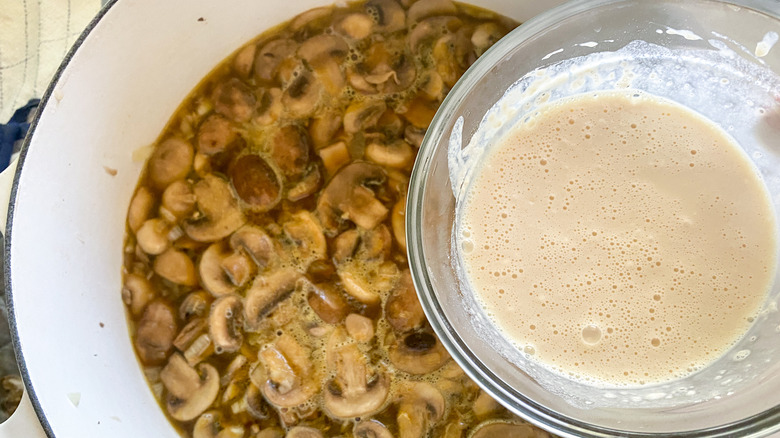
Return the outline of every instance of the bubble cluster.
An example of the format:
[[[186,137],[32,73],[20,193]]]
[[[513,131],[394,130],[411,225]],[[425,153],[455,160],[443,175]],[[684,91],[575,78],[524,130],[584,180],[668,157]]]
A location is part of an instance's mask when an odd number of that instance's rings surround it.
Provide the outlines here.
[[[464,270],[486,312],[516,345],[550,367],[577,379],[621,385],[645,384],[683,377],[717,359],[744,334],[765,298],[774,273],[776,245],[775,220],[766,189],[758,174],[736,144],[716,126],[676,104],[642,95],[614,92],[582,96],[543,107],[529,122],[518,126],[485,156],[459,212],[457,230]]]

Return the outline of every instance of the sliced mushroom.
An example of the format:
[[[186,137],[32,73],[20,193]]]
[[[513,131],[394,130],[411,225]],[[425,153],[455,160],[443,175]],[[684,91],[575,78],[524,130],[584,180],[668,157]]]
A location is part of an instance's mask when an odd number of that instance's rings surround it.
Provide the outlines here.
[[[164,188],[174,181],[185,178],[192,168],[194,154],[194,150],[191,144],[184,140],[176,137],[172,137],[167,139],[157,146],[149,159],[148,166],[149,177],[157,188]]]
[[[372,229],[384,220],[389,210],[374,197],[374,193],[365,186],[382,184],[385,180],[386,176],[381,167],[365,162],[353,162],[340,170],[331,180],[322,192],[317,203],[317,214],[327,235],[334,235],[344,220],[349,220],[366,229]]]
[[[475,50],[476,55],[480,56],[507,33],[507,29],[494,22],[487,22],[478,25],[475,27],[471,37],[471,42]]]
[[[306,10],[292,19],[289,25],[289,29],[294,32],[314,32],[328,26],[331,21],[330,18],[334,8],[333,6],[326,6]]]
[[[486,392],[481,389],[473,404],[472,411],[477,418],[485,418],[496,413],[502,409],[501,405]]]
[[[484,423],[476,427],[470,438],[490,438],[498,436],[505,438],[535,438],[550,437],[547,433],[534,428],[528,424],[503,422],[491,422]]]
[[[398,2],[394,0],[371,0],[365,6],[368,14],[373,17],[377,24],[377,31],[382,32],[391,33],[403,29],[406,25],[406,13]]]
[[[193,426],[192,434],[192,438],[243,438],[245,431],[244,426],[237,424],[226,424],[223,420],[219,411],[215,410],[202,413]]]
[[[419,55],[425,52],[442,35],[454,34],[464,23],[458,18],[454,16],[436,16],[422,20],[410,31],[407,39],[409,47],[414,55]]]
[[[407,22],[410,27],[425,18],[438,15],[453,15],[457,14],[457,6],[450,0],[419,0],[410,6],[408,13]]]
[[[284,109],[282,102],[282,89],[274,87],[265,91],[260,95],[257,111],[257,115],[254,120],[258,125],[269,125],[277,121]]]
[[[426,331],[408,333],[394,340],[388,349],[388,355],[391,362],[397,369],[408,373],[417,375],[426,374],[434,371],[440,368],[450,357],[448,353],[434,334]],[[388,336],[392,339],[393,335]]]
[[[149,303],[144,310],[143,315],[136,328],[135,341],[135,347],[142,362],[147,365],[155,365],[163,362],[172,348],[174,339],[177,332],[177,326],[173,309],[163,301],[156,300]]]
[[[413,125],[408,125],[404,131],[404,139],[410,144],[418,148],[420,147],[424,138],[425,134],[425,128],[419,128]]]
[[[340,345],[344,334],[337,330],[331,336],[328,347],[329,360],[335,368],[335,377],[326,384],[324,390],[324,407],[331,416],[341,419],[350,419],[358,417],[371,415],[379,410],[384,404],[389,391],[389,379],[386,373],[381,371],[375,372],[369,369],[366,364],[366,359],[355,344]]]
[[[134,274],[127,274],[124,278],[124,283],[122,291],[122,297],[124,302],[128,307],[130,312],[133,317],[137,317],[141,315],[147,304],[154,298],[155,294],[154,290],[150,282],[144,277]]]
[[[347,316],[345,320],[345,327],[349,336],[359,342],[367,342],[374,338],[374,328],[373,321],[369,318],[358,314],[352,313]]]
[[[369,420],[362,420],[355,425],[353,429],[353,434],[354,438],[393,438],[393,436],[384,425],[375,419]]]
[[[340,168],[349,163],[351,159],[346,143],[340,141],[329,146],[322,148],[317,152],[321,159],[325,168],[329,175],[334,175]]]
[[[356,229],[351,229],[339,234],[334,241],[333,249],[334,249],[332,257],[334,264],[339,265],[345,263],[355,255],[361,241],[361,237],[360,232]]]
[[[390,257],[392,246],[392,237],[389,230],[383,223],[376,227],[371,229],[365,229],[359,230],[360,237],[360,242],[356,256],[361,259],[371,261],[377,260],[381,261]]]
[[[339,277],[344,288],[352,297],[365,304],[374,305],[380,303],[380,295],[364,277],[363,273],[353,269],[353,266],[339,268],[338,273]]]
[[[198,130],[197,137],[197,147],[199,152],[208,156],[223,152],[238,138],[238,134],[230,121],[221,115],[215,113],[208,116],[201,124]]]
[[[208,325],[206,318],[197,317],[188,322],[182,329],[173,341],[173,344],[179,351],[184,352],[190,347],[197,338],[207,331]]]
[[[301,210],[293,215],[290,219],[284,222],[283,227],[284,233],[294,245],[292,252],[293,256],[300,266],[302,271],[305,271],[314,260],[323,260],[327,258],[327,243],[324,235],[323,230],[314,214],[306,210]]]
[[[336,324],[342,321],[350,312],[350,308],[344,293],[331,283],[324,283],[320,285],[316,285],[306,281],[303,286],[305,290],[308,304],[321,319],[327,323],[332,324]]]
[[[314,78],[311,72],[304,69],[300,69],[297,76],[293,78],[284,90],[282,97],[282,102],[285,108],[291,117],[300,118],[305,118],[311,116],[318,108],[320,103],[322,91],[322,84]]]
[[[342,18],[335,26],[338,31],[351,38],[359,40],[368,37],[372,32],[374,24],[374,20],[367,14],[361,13],[351,13]]]
[[[414,127],[422,129],[427,129],[431,122],[438,108],[438,103],[429,101],[418,97],[407,104],[405,110],[401,115],[405,119]]]
[[[360,302],[369,306],[378,304],[380,300],[380,296],[393,288],[400,277],[400,273],[396,265],[391,261],[383,261],[379,260],[371,261],[358,259],[342,264],[337,267],[337,273],[346,292]]]
[[[279,65],[284,60],[294,53],[298,45],[294,40],[282,38],[270,41],[263,46],[258,52],[255,61],[254,70],[256,78],[262,81],[270,82],[276,79]]]
[[[202,254],[199,264],[199,272],[202,285],[206,289],[214,296],[219,297],[233,293],[237,289],[237,285],[230,276],[225,268],[224,262],[234,253],[224,240],[212,244]]]
[[[173,283],[188,286],[195,286],[198,282],[195,266],[189,256],[183,252],[172,248],[170,248],[156,257],[153,266],[154,272],[161,277]]]
[[[310,147],[308,135],[303,129],[296,125],[286,125],[274,133],[270,141],[270,153],[273,161],[287,178],[292,179],[296,179],[300,177],[306,169],[309,162]]]
[[[394,330],[401,333],[416,329],[422,326],[425,321],[425,315],[418,299],[411,277],[410,271],[405,269],[395,289],[392,290],[385,305],[385,318]]]
[[[251,381],[261,389],[266,399],[272,404],[281,408],[291,408],[303,404],[313,396],[319,389],[310,356],[309,349],[301,345],[291,336],[285,333],[273,343],[267,345],[261,349],[259,355],[261,366],[257,366],[250,374]]]
[[[128,212],[128,217],[127,222],[129,227],[132,232],[136,233],[148,218],[154,206],[155,202],[154,196],[150,190],[143,186],[140,186],[136,192],[131,201]]]
[[[406,197],[404,196],[397,201],[392,210],[391,215],[391,223],[396,242],[403,251],[406,251],[405,217],[406,203]]]
[[[183,355],[189,365],[194,366],[213,354],[214,352],[213,344],[209,335],[204,333],[199,336],[183,351]]]
[[[254,112],[257,102],[255,97],[250,88],[238,78],[232,78],[224,82],[219,83],[215,88],[213,95],[214,105],[215,111],[229,119],[240,123],[248,121]]]
[[[289,430],[284,438],[323,438],[322,432],[316,429],[309,427],[300,426],[296,426]]]
[[[328,60],[335,60],[340,62],[346,57],[349,47],[345,41],[340,36],[329,34],[320,34],[308,39],[301,44],[297,51],[297,55],[304,60],[311,66],[315,68]]]
[[[464,38],[460,38],[456,35],[448,34],[437,39],[433,46],[431,54],[436,66],[436,71],[446,86],[452,88],[465,70],[461,65],[457,57],[452,54],[459,51],[465,52],[471,50],[471,44],[469,40]]]
[[[330,144],[332,139],[342,126],[342,116],[341,112],[334,109],[328,109],[312,118],[309,124],[309,134],[315,149],[319,149]]]
[[[285,434],[283,430],[277,427],[270,427],[262,430],[256,434],[254,438],[284,438]]]
[[[244,303],[245,322],[248,328],[252,330],[257,329],[263,317],[272,310],[277,303],[288,296],[295,288],[300,276],[298,272],[290,268],[284,268],[265,276],[258,276],[247,291]]]
[[[171,228],[167,222],[159,218],[146,220],[138,230],[136,234],[137,243],[144,252],[150,255],[159,255],[169,248],[171,243],[168,238],[168,234]]]
[[[240,296],[234,295],[226,295],[216,300],[212,306],[209,318],[209,332],[216,354],[231,353],[239,350],[243,342],[243,337],[241,329],[243,324],[243,304]]]
[[[194,419],[206,410],[214,401],[219,391],[219,373],[212,365],[204,363],[199,364],[196,369],[189,366],[181,355],[174,353],[163,371],[168,370],[168,377],[162,380],[169,392],[166,402],[166,408],[171,417],[180,421],[189,421]]]
[[[375,125],[387,108],[386,103],[382,100],[365,100],[361,101],[353,101],[345,111],[344,115],[343,124],[346,132],[353,134],[371,127]]]
[[[183,229],[190,238],[199,242],[209,242],[221,239],[229,235],[243,224],[245,220],[227,181],[213,174],[208,174],[194,185],[193,190],[200,215],[184,222]]]
[[[287,199],[291,201],[296,202],[314,194],[320,187],[320,184],[322,180],[322,176],[318,164],[312,163],[304,175],[297,184],[289,188],[287,195]]]
[[[255,211],[268,211],[277,205],[281,198],[282,190],[282,184],[281,177],[267,161],[258,155],[252,154],[245,154],[237,159],[230,167],[228,172],[233,186],[239,198]]]
[[[444,398],[439,390],[429,383],[425,382],[409,382],[409,386],[399,404],[397,416],[398,434],[399,438],[423,438],[430,428],[443,418],[446,406]]]
[[[266,420],[272,415],[267,404],[263,398],[261,391],[256,385],[250,382],[245,393],[245,398],[247,410],[253,418],[261,421]]]
[[[251,44],[244,47],[238,52],[233,60],[233,69],[243,78],[247,78],[252,72],[256,53],[258,49],[256,45]]]
[[[240,228],[231,235],[229,242],[231,247],[236,251],[240,250],[246,253],[260,269],[265,268],[268,264],[276,255],[274,244],[270,237],[261,229],[252,225],[247,225]]]
[[[176,223],[180,219],[191,213],[194,208],[196,199],[190,183],[185,180],[179,180],[170,184],[163,193],[160,209],[160,214],[172,223]]]
[[[377,164],[392,168],[408,168],[414,158],[414,153],[410,145],[405,141],[399,139],[388,144],[378,143],[371,143],[366,148],[365,155],[367,159]]]

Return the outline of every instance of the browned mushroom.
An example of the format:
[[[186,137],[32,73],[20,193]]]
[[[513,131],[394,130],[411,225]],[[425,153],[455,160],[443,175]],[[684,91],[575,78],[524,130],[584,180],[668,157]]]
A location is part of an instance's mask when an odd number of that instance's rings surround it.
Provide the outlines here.
[[[272,209],[281,200],[282,187],[281,176],[269,165],[267,161],[258,155],[252,154],[246,154],[236,159],[228,171],[233,186],[239,198],[255,211],[266,211]]]
[[[334,239],[332,259],[335,265],[340,265],[349,261],[355,254],[361,242],[361,237],[360,232],[356,229],[350,229],[340,234]]]
[[[315,260],[323,260],[327,258],[327,243],[324,235],[323,230],[314,214],[306,210],[300,210],[294,214],[287,220],[282,225],[285,235],[292,244],[291,253],[295,261],[300,267],[301,272],[307,270],[309,265]]]
[[[431,122],[438,108],[438,103],[429,101],[419,97],[408,103],[401,114],[401,116],[409,122],[413,126],[420,129],[427,129]]]
[[[259,387],[268,401],[275,406],[282,408],[291,408],[302,404],[309,400],[319,389],[313,365],[310,358],[310,350],[300,344],[291,336],[285,333],[278,338],[274,343],[268,344],[261,349],[259,354],[260,364],[254,368],[250,374],[250,378],[255,385]]]
[[[404,139],[410,144],[418,148],[420,147],[424,138],[425,132],[425,128],[419,128],[413,125],[408,125],[404,131]]]
[[[246,292],[244,303],[245,322],[248,329],[253,330],[257,329],[263,317],[272,310],[277,303],[288,296],[296,287],[298,280],[301,276],[298,272],[290,268],[284,268],[267,275],[261,275],[256,278],[249,289]]]
[[[187,295],[181,303],[179,307],[179,318],[184,321],[188,321],[192,318],[198,318],[206,315],[211,306],[212,298],[208,292],[203,290],[198,290]]]
[[[408,25],[411,26],[426,18],[437,15],[453,15],[457,13],[457,6],[450,0],[420,0],[409,6],[407,21]]]
[[[194,208],[196,199],[190,183],[185,180],[179,180],[170,184],[163,193],[160,209],[160,215],[171,223],[176,223],[180,219],[191,213]]]
[[[255,59],[254,72],[257,79],[268,82],[272,81],[276,79],[279,65],[284,60],[294,53],[297,47],[297,43],[292,40],[283,38],[270,41],[259,50]]]
[[[463,23],[459,18],[452,16],[434,16],[420,21],[410,32],[407,39],[410,48],[413,54],[418,55],[427,51],[438,38],[444,34],[453,34],[461,27]]]
[[[329,175],[334,175],[338,170],[349,162],[351,158],[346,143],[340,141],[333,144],[322,148],[317,152],[321,159],[325,168]]]
[[[387,337],[391,340],[388,350],[388,355],[391,362],[397,369],[411,374],[420,375],[435,371],[450,359],[449,354],[434,334],[427,331],[418,331],[408,333],[397,338],[391,334]]]
[[[500,39],[507,33],[507,29],[495,22],[487,22],[478,25],[475,27],[471,37],[471,41],[477,56],[481,56],[486,50]]]
[[[136,233],[148,218],[154,206],[155,202],[154,196],[150,190],[143,186],[140,186],[136,192],[131,201],[128,212],[128,217],[127,222],[130,230]]]
[[[297,74],[289,83],[283,92],[282,101],[284,107],[292,117],[303,118],[311,116],[318,108],[321,100],[322,88],[322,84],[315,78],[311,72],[303,68],[296,69]]]
[[[386,103],[382,100],[363,100],[361,101],[353,101],[345,111],[343,121],[344,128],[347,133],[353,134],[375,125],[387,108]]]
[[[243,306],[241,297],[234,295],[226,295],[216,300],[212,306],[209,318],[209,332],[216,354],[237,352],[243,342],[243,336],[241,330],[243,323]]]
[[[399,139],[389,143],[372,142],[366,147],[365,156],[368,160],[380,165],[392,168],[406,168],[411,165],[414,158],[414,153],[410,145],[404,140]]]
[[[167,238],[171,227],[167,222],[160,218],[147,219],[138,230],[136,234],[137,243],[144,252],[150,255],[156,255],[160,254],[169,248],[171,241]]]
[[[155,292],[151,284],[146,278],[136,274],[127,274],[124,278],[124,285],[122,291],[122,297],[124,302],[128,307],[130,312],[133,317],[137,317],[141,315],[146,306],[155,296]]]
[[[209,242],[221,239],[229,235],[243,224],[245,220],[227,181],[213,174],[208,174],[194,185],[193,190],[199,215],[184,222],[183,229],[191,239],[201,242]]]
[[[316,31],[325,29],[324,27],[329,26],[331,21],[330,18],[335,6],[326,6],[324,7],[312,8],[301,13],[295,17],[290,21],[289,28],[292,31],[298,33],[316,33]]]
[[[345,41],[340,36],[329,34],[320,34],[308,39],[301,44],[297,51],[297,55],[315,69],[322,64],[331,60],[341,61],[346,57],[349,47]]]
[[[288,179],[298,179],[306,169],[309,162],[310,147],[307,133],[299,125],[286,125],[273,134],[270,141],[270,154],[273,161]]]
[[[198,130],[197,137],[197,146],[200,153],[207,155],[213,155],[224,151],[238,138],[238,134],[229,120],[222,116],[216,113],[208,116],[201,124]]]
[[[322,177],[319,166],[315,163],[311,163],[298,183],[289,188],[287,195],[287,199],[294,202],[301,200],[315,193],[320,187]]]
[[[217,298],[234,292],[241,284],[235,278],[230,275],[231,271],[227,270],[225,261],[236,253],[229,247],[225,241],[220,241],[212,244],[204,251],[201,257],[198,268],[202,285]]]
[[[446,406],[444,398],[439,390],[429,383],[425,382],[409,382],[399,405],[397,416],[398,434],[399,438],[421,438],[425,436],[430,428],[443,418]]]
[[[367,342],[374,338],[374,325],[371,319],[359,314],[354,313],[347,315],[345,321],[345,327],[349,336],[359,342]]]
[[[315,117],[312,118],[309,124],[309,133],[315,149],[319,149],[328,145],[342,126],[342,113],[333,109],[329,109],[323,111]]]
[[[246,253],[252,260],[258,268],[262,269],[266,267],[271,259],[276,256],[276,252],[273,241],[263,230],[257,227],[249,225],[245,225],[232,234],[229,241],[231,247],[236,251],[241,251]]]
[[[166,407],[172,418],[181,421],[189,421],[194,419],[202,413],[214,402],[219,390],[219,373],[212,365],[203,363],[196,368],[191,367],[180,353],[174,353],[170,358],[167,364],[160,373],[161,380],[168,392]]]
[[[393,438],[393,436],[384,425],[375,419],[365,420],[356,423],[353,429],[353,434],[354,438]]]
[[[406,251],[405,217],[406,203],[406,196],[402,196],[395,204],[391,212],[391,222],[394,236],[397,244],[404,251]]]
[[[368,14],[360,13],[352,13],[343,17],[335,26],[336,30],[351,38],[360,40],[369,36],[373,30],[374,22],[372,18]]]
[[[373,371],[367,366],[365,357],[355,344],[343,344],[345,335],[339,328],[331,336],[328,342],[328,361],[335,370],[335,377],[326,384],[324,390],[324,407],[331,416],[341,419],[350,419],[358,417],[371,415],[379,410],[384,404],[389,391],[389,379],[386,373],[382,371]]]
[[[161,277],[173,283],[188,286],[196,286],[198,281],[195,267],[189,256],[183,252],[172,248],[169,248],[161,254],[156,257],[153,266],[154,272]]]
[[[219,84],[214,88],[213,98],[215,111],[229,119],[238,122],[245,122],[249,120],[253,113],[257,104],[256,99],[250,88],[238,78],[233,78]]]
[[[322,192],[317,203],[317,213],[326,233],[331,236],[335,235],[344,220],[349,220],[366,229],[372,229],[384,220],[389,210],[380,201],[375,198],[373,192],[366,186],[382,184],[385,180],[386,175],[380,166],[364,162],[353,162],[340,170],[331,180]]]
[[[194,425],[192,431],[192,438],[243,438],[245,433],[245,429],[243,425],[226,423],[218,410],[208,411],[200,415]]]
[[[176,137],[171,137],[164,141],[155,148],[149,160],[148,165],[149,176],[153,183],[159,188],[164,188],[174,181],[185,178],[192,168],[194,154],[194,150],[191,144],[184,140]]]
[[[251,44],[242,48],[236,55],[233,61],[233,68],[241,77],[246,79],[252,72],[256,53],[258,48],[255,44]]]
[[[303,286],[306,292],[307,300],[308,304],[321,319],[327,323],[334,324],[341,322],[349,313],[351,309],[343,292],[339,290],[336,286],[330,283],[324,283],[319,286],[306,281]]]
[[[530,424],[503,422],[488,422],[477,426],[470,438],[490,438],[498,436],[505,438],[540,438],[549,437],[550,435],[543,431],[533,428]]]
[[[391,33],[403,29],[406,25],[406,13],[398,2],[394,0],[372,0],[366,3],[366,12],[373,17],[377,25],[377,31],[382,32]]]
[[[392,290],[385,305],[385,315],[386,319],[392,328],[401,333],[420,328],[425,321],[425,316],[415,291],[410,272],[407,268],[402,274],[401,279],[394,290]]]
[[[267,90],[263,90],[258,100],[257,115],[254,120],[258,125],[270,125],[278,120],[284,109],[282,102],[282,89],[275,87]]]
[[[289,430],[284,438],[323,438],[322,432],[316,429],[310,427],[300,426],[296,426]]]
[[[136,329],[135,344],[139,357],[144,364],[151,365],[159,364],[163,362],[172,348],[173,342],[177,332],[177,326],[173,309],[166,303],[160,300],[156,300],[149,303],[146,307]]]
[[[485,418],[496,413],[502,409],[501,405],[486,392],[481,389],[473,404],[472,411],[477,418]]]
[[[267,420],[272,414],[267,403],[264,399],[260,390],[254,383],[249,382],[244,397],[248,413],[257,420]]]

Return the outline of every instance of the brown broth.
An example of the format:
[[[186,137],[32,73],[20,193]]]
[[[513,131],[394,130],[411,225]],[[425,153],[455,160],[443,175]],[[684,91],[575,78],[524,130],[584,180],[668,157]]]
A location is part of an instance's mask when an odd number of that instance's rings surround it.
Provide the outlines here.
[[[152,151],[130,207],[125,245],[123,298],[128,307],[130,330],[142,368],[160,405],[183,436],[255,437],[310,436],[377,436],[373,426],[392,436],[432,436],[459,437],[492,435],[489,423],[509,423],[515,436],[547,436],[507,412],[469,380],[441,346],[424,317],[411,284],[404,245],[403,212],[409,176],[423,133],[446,93],[474,60],[517,23],[488,11],[445,1],[406,1],[384,0],[311,10],[257,37],[225,60],[198,85],[173,116]]]

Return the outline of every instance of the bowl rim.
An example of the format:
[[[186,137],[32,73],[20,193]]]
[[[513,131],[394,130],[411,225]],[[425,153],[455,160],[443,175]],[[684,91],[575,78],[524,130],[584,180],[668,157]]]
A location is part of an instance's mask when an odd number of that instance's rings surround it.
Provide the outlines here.
[[[525,22],[496,43],[471,65],[446,96],[433,118],[420,147],[410,178],[405,220],[407,255],[414,286],[423,309],[433,329],[448,352],[469,377],[491,396],[515,414],[535,425],[563,437],[606,437],[621,436],[635,438],[647,438],[664,436],[701,437],[763,436],[780,430],[780,405],[771,407],[755,415],[729,423],[712,427],[672,433],[637,432],[598,426],[569,417],[539,404],[507,385],[477,358],[470,354],[468,346],[454,331],[434,293],[434,288],[425,263],[425,252],[421,244],[422,238],[425,178],[431,169],[433,154],[437,147],[450,132],[445,132],[447,122],[454,118],[455,110],[469,93],[473,92],[477,84],[495,66],[492,62],[504,59],[516,46],[548,30],[563,21],[586,11],[602,6],[625,7],[638,0],[573,0],[542,13]],[[752,10],[780,21],[780,4],[771,0],[698,0],[707,3],[725,4]],[[675,3],[675,0],[660,0],[659,3]]]

